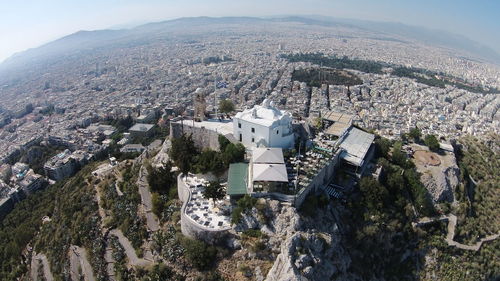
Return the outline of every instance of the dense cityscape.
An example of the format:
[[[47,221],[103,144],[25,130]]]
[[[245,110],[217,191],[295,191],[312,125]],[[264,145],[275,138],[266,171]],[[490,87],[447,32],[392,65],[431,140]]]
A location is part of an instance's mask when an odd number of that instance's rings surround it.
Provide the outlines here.
[[[370,225],[382,229],[380,216],[395,222],[392,227],[414,244],[413,229],[434,221],[430,217],[460,224],[465,220],[466,200],[456,193],[465,185],[493,184],[489,203],[499,198],[494,164],[498,162],[500,123],[500,67],[468,53],[422,43],[414,39],[375,33],[348,25],[313,25],[294,20],[264,21],[245,19],[222,22],[208,18],[180,19],[184,27],[171,26],[169,22],[146,25],[136,29],[147,35],[118,38],[95,48],[89,47],[32,60],[32,68],[7,60],[5,65],[12,64],[11,71],[0,70],[0,218],[6,218],[22,204],[43,193],[52,194],[50,188],[89,185],[87,192],[97,192],[94,216],[100,219],[87,224],[100,229],[92,238],[72,239],[71,266],[51,264],[57,279],[70,276],[72,280],[230,280],[371,280],[359,268],[363,258],[357,258],[356,249],[362,244],[341,245],[341,236],[357,228],[342,223],[346,210],[357,216],[362,208],[349,201],[369,202],[359,193],[365,186],[386,186],[390,193],[394,182],[384,179],[401,172],[399,179],[410,189],[408,203],[394,202],[407,219],[409,228],[402,227],[392,208],[389,215],[373,212]],[[191,263],[175,264],[174,248],[189,254],[190,246],[183,240],[171,242],[175,227],[182,226],[182,234],[209,244],[220,244],[220,233],[200,234],[186,226],[184,221],[193,219],[189,223],[231,234],[223,244],[234,253],[233,258],[219,251],[216,268],[198,265],[186,254]],[[498,220],[496,216],[492,227],[475,232],[459,231],[446,240],[448,245],[466,248],[476,243],[490,245],[483,259],[498,256]],[[472,147],[489,148],[491,170],[480,176],[464,165]],[[388,279],[385,271],[374,277],[389,280],[414,280],[410,272],[431,281],[438,270],[429,260],[427,269],[418,265]],[[363,71],[356,67],[337,69],[327,66],[328,59],[382,64],[381,71]],[[308,210],[313,196],[318,206],[326,204],[324,215],[315,214],[325,225],[317,226],[310,218],[303,221],[294,208]],[[148,268],[157,263],[169,265],[169,278],[149,279],[138,268]],[[228,196],[203,195],[215,181],[199,174],[221,175],[217,176]],[[493,280],[498,277],[498,260],[473,277]],[[45,215],[37,237],[46,237],[51,230],[46,229],[58,212],[58,207]],[[400,254],[402,267],[422,259],[437,261],[439,256],[422,253],[407,258]],[[400,67],[430,71],[434,74],[417,74],[422,80],[395,74]],[[274,145],[272,137],[264,137],[254,123],[291,140]],[[78,32],[63,39],[60,44],[86,36],[89,41],[99,41],[96,32]],[[62,253],[46,252],[39,259],[43,271]],[[50,243],[33,238],[22,256],[34,247],[45,249]],[[34,280],[49,280],[39,278],[34,254],[28,275]],[[166,190],[155,189],[155,180],[149,177],[161,172]],[[326,61],[318,65],[299,57],[310,53]],[[282,180],[266,173],[273,167],[285,171]],[[93,238],[102,240],[105,250],[88,247]],[[218,277],[197,278],[196,272],[214,271]],[[73,269],[73,258],[81,261],[80,276]],[[297,75],[317,70],[307,79],[295,79]],[[188,154],[199,151],[188,160],[175,150],[183,150]],[[426,82],[432,80],[450,81],[436,87]],[[401,252],[423,250],[399,245]],[[245,140],[246,121],[253,136]],[[119,216],[124,209],[133,213],[131,218]],[[159,197],[164,199],[164,208],[157,212]],[[85,259],[85,248],[92,253],[90,263]],[[126,253],[120,258],[116,258],[116,247]],[[320,194],[326,194],[332,203],[324,203]],[[126,194],[132,187],[139,190],[134,196]],[[112,201],[126,200],[117,208]],[[493,219],[489,213],[477,220]],[[229,263],[232,258],[238,259],[238,265]],[[192,141],[194,149],[183,148]],[[336,81],[340,76],[352,82]],[[415,170],[427,176],[413,176]],[[424,247],[439,247],[430,242]],[[402,161],[395,159],[403,151]],[[158,36],[148,36],[159,30]]]

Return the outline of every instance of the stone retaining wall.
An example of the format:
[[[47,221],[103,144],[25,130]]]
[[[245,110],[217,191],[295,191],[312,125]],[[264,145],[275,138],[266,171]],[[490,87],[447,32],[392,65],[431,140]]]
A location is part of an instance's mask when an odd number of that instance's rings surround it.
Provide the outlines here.
[[[189,126],[189,122],[194,122],[190,120],[186,120],[181,123],[170,122],[170,139],[181,137],[183,133],[189,135],[191,134],[195,145],[200,149],[207,148],[218,151],[219,149],[219,143],[218,139],[219,133],[202,127],[201,128]]]
[[[317,192],[321,189],[323,189],[326,185],[330,183],[334,176],[336,168],[337,168],[340,162],[340,154],[343,150],[339,149],[328,163],[321,169],[304,190],[297,195],[294,206],[299,209],[300,207],[310,192]]]

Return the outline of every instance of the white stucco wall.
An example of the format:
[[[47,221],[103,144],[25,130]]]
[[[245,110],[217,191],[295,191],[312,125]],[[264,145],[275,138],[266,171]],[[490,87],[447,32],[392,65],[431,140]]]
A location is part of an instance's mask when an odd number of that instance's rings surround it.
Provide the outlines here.
[[[257,146],[261,144],[267,147],[291,148],[294,144],[294,137],[291,126],[291,119],[290,122],[283,120],[277,120],[269,126],[255,123],[235,117],[233,120],[233,134],[235,139],[239,141],[241,133],[242,137],[241,143],[248,147]],[[237,125],[241,123],[241,128]],[[252,132],[252,128],[254,128],[254,132]]]

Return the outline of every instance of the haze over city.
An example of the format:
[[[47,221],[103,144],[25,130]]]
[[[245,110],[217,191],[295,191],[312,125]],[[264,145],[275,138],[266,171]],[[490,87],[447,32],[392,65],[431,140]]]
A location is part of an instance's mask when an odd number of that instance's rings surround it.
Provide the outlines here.
[[[204,1],[198,0],[176,1],[167,1],[149,0],[143,1],[125,0],[121,1],[115,0],[101,1],[95,0],[79,1],[49,0],[5,1],[0,1],[0,38],[9,44],[0,44],[0,62],[17,52],[38,46],[80,30],[86,30],[126,28],[140,24],[183,17],[210,16],[214,17],[231,16],[260,16],[299,15],[318,15],[366,20],[395,22],[443,30],[467,37],[493,49],[500,54],[500,37],[497,32],[500,28],[500,19],[497,14],[500,9],[500,2],[484,0],[475,1],[459,0],[431,1],[389,0],[375,1],[365,0],[343,1],[318,0],[308,1],[286,0],[258,1],[234,1],[226,0]]]

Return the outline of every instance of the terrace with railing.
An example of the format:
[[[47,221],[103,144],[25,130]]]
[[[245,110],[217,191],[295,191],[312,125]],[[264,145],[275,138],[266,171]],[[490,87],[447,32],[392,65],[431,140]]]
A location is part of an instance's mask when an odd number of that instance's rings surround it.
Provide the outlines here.
[[[198,225],[207,229],[220,230],[226,229],[230,227],[229,208],[228,202],[224,200],[213,201],[212,199],[208,199],[203,196],[204,189],[209,183],[207,180],[193,176],[195,175],[189,175],[183,179],[190,193],[189,199],[186,203],[184,211],[188,218]]]

